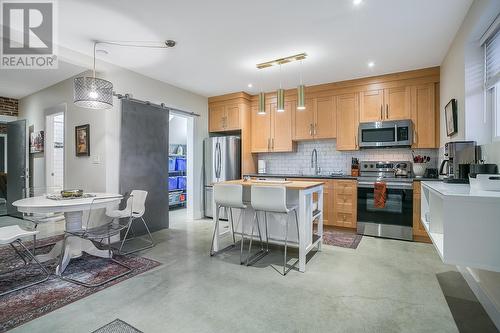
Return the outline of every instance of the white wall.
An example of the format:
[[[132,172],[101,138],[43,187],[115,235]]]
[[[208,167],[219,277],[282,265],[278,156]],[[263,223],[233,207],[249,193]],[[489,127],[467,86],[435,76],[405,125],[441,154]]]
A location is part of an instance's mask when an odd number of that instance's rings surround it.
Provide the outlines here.
[[[488,114],[484,115],[482,78],[483,72],[483,58],[479,39],[500,12],[500,0],[475,0],[471,6],[441,66],[440,91],[441,129],[441,145],[450,140],[474,140],[482,144],[483,156],[490,162],[500,164],[500,143],[484,144],[489,141],[491,123]],[[471,269],[471,277],[486,298],[481,301],[496,324],[500,327],[500,273]],[[450,139],[446,135],[444,117],[444,107],[452,98],[456,98],[458,102],[458,108],[459,130],[458,134]]]
[[[43,110],[62,103],[67,103],[66,124],[66,170],[65,187],[80,187],[87,191],[106,191],[117,192],[119,178],[120,125],[121,102],[115,98],[113,108],[109,110],[90,110],[77,107],[73,104],[73,79],[68,79],[48,88],[23,98],[19,102],[19,119],[27,119],[28,126],[34,125],[35,131],[44,129],[45,118]],[[115,92],[122,94],[127,93],[138,99],[146,100],[156,103],[163,103],[171,107],[200,114],[194,121],[194,159],[193,202],[190,215],[196,218],[202,217],[203,206],[202,195],[202,174],[203,139],[208,136],[208,103],[207,98],[119,67],[107,64],[100,67],[97,75],[113,82]],[[90,123],[90,157],[75,157],[75,149],[74,126]],[[44,172],[35,172],[34,187],[45,186]],[[39,158],[33,167],[39,171],[44,168],[44,158]]]

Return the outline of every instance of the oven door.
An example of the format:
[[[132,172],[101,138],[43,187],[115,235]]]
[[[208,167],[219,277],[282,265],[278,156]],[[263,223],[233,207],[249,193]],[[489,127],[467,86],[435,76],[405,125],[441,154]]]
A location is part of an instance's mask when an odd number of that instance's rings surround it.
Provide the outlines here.
[[[359,182],[358,187],[357,223],[358,233],[375,236],[410,240],[414,237],[412,235],[413,213],[413,191],[411,183],[400,183],[387,184],[386,200],[384,208],[377,208],[374,204],[374,182],[368,183]]]

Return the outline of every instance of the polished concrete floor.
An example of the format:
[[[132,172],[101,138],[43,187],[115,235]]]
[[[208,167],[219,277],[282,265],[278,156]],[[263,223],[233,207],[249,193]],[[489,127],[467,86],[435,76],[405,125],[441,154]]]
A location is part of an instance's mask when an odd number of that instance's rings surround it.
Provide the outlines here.
[[[90,332],[117,318],[124,320],[144,332],[392,332],[457,332],[457,327],[436,275],[455,271],[454,267],[443,265],[432,245],[364,237],[357,250],[326,246],[308,261],[306,274],[293,271],[283,278],[272,266],[279,268],[282,260],[278,254],[253,267],[240,266],[237,251],[212,258],[208,256],[212,226],[209,220],[187,221],[182,212],[172,212],[170,229],[153,234],[159,245],[143,254],[163,263],[160,267],[106,289],[55,311],[19,327],[11,332]]]

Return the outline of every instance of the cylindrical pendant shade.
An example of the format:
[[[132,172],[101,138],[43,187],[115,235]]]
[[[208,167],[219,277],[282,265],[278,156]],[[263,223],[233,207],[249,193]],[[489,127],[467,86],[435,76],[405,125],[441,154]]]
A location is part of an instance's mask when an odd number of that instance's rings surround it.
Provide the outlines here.
[[[264,114],[266,113],[265,106],[265,94],[264,92],[260,92],[258,98],[258,114]]]
[[[285,110],[285,102],[284,89],[281,89],[281,88],[277,90],[277,112],[284,112]]]
[[[297,89],[297,109],[300,110],[305,110],[305,86],[303,85],[299,85]]]
[[[110,109],[113,105],[113,84],[109,81],[93,77],[79,77],[74,79],[74,104],[80,107],[95,109]]]

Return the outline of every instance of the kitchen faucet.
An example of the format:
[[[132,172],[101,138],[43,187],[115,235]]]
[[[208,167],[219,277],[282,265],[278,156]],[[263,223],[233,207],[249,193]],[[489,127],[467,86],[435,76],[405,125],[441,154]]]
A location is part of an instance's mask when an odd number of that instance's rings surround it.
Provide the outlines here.
[[[318,175],[319,174],[321,169],[318,167],[317,154],[317,150],[314,148],[311,155],[311,168],[314,168],[314,175]]]

